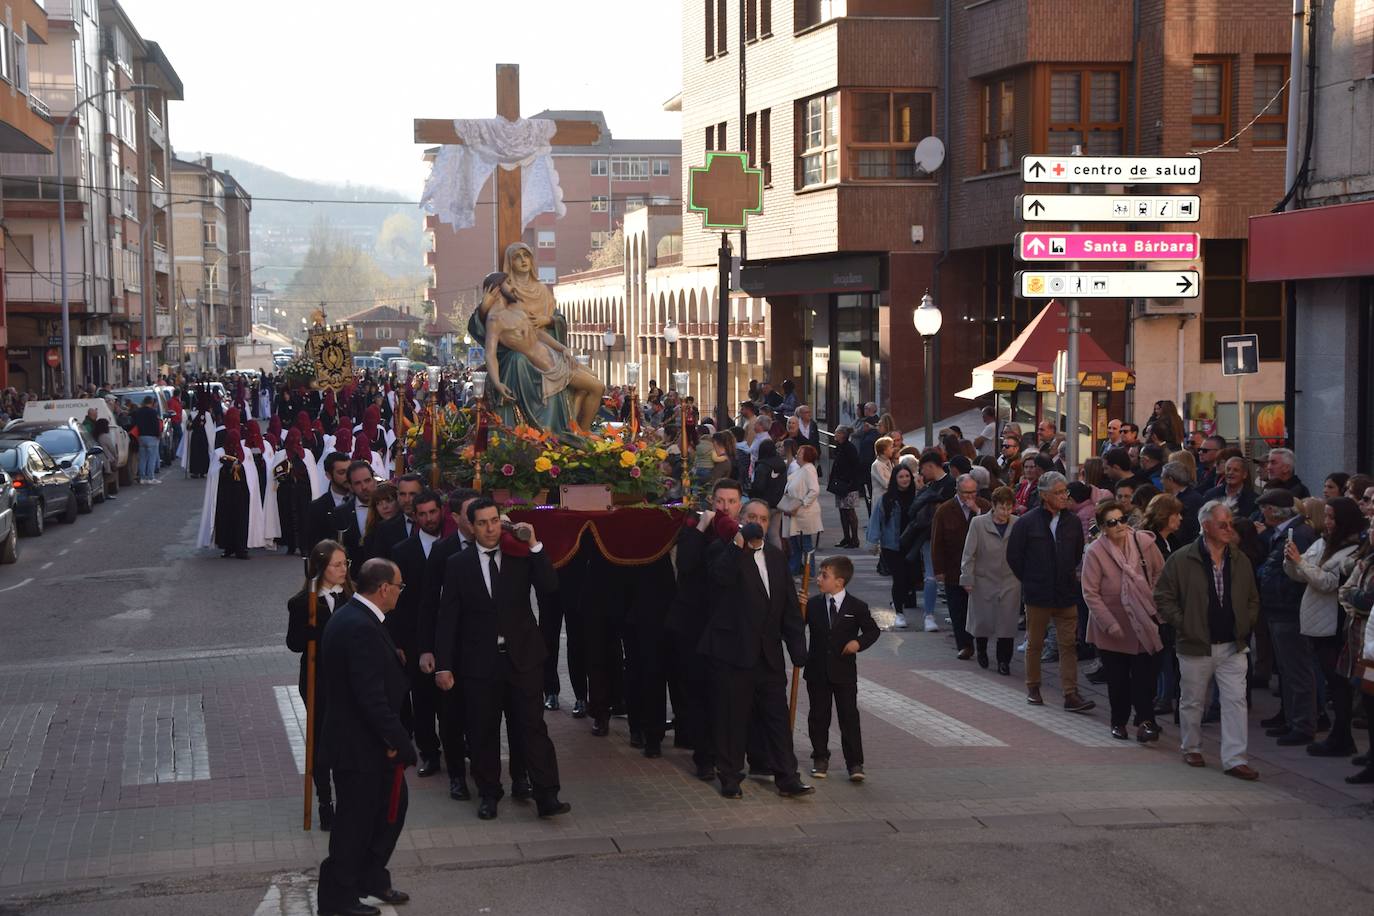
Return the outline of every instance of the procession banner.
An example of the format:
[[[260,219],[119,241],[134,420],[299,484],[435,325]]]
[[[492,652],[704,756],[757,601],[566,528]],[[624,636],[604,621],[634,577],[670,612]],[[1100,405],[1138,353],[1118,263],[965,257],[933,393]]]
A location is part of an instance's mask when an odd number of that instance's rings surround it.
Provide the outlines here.
[[[332,328],[318,327],[311,330],[308,338],[307,351],[316,368],[316,379],[319,389],[337,391],[341,389],[353,379],[351,347],[351,336],[346,326]]]

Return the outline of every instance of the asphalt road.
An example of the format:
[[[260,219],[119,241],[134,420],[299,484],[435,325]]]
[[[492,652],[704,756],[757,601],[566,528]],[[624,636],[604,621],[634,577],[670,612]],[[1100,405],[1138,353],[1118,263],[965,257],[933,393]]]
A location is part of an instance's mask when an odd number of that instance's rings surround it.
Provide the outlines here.
[[[5,634],[0,640],[0,664],[70,662],[92,656],[108,658],[154,656],[160,652],[282,645],[286,624],[285,601],[303,579],[302,560],[253,550],[248,561],[221,559],[217,550],[194,548],[204,480],[185,480],[179,466],[162,471],[163,484],[123,487],[117,499],[97,506],[70,526],[52,520],[40,538],[22,537],[18,564],[0,567],[0,618]]]
[[[1371,821],[1342,819],[1138,828],[1065,828],[940,831],[921,838],[676,849],[610,857],[569,857],[525,864],[397,871],[394,884],[412,894],[412,902],[395,913],[518,914],[525,916],[620,913],[876,913],[1095,914],[1365,912],[1374,896],[1374,871],[1369,868]],[[0,914],[41,913],[45,916],[199,914],[303,916],[310,911],[303,891],[293,897],[290,887],[307,885],[302,876],[240,874],[107,888],[74,898],[60,894],[0,906]]]

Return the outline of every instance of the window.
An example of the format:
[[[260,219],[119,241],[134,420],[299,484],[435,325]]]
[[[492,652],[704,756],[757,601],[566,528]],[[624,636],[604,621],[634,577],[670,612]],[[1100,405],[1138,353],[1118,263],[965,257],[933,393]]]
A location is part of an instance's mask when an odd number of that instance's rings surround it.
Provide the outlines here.
[[[728,23],[727,0],[704,0],[705,16],[705,56],[708,60],[727,54],[728,44]]]
[[[760,166],[764,172],[763,182],[766,187],[771,186],[771,109],[764,109],[759,114],[759,136],[758,149]]]
[[[1287,58],[1269,57],[1256,57],[1254,75],[1253,106],[1258,118],[1252,129],[1253,145],[1257,147],[1282,147],[1286,145],[1286,133],[1289,94],[1287,85],[1289,74],[1289,62]]]
[[[549,284],[553,284],[557,282],[557,268],[553,266],[542,266],[538,268],[538,278],[541,283]]]
[[[1231,134],[1230,114],[1231,110],[1231,63],[1229,59],[1219,58],[1195,58],[1192,70],[1193,79],[1192,102],[1192,143],[1194,147],[1205,147],[1223,143]]]
[[[745,151],[747,155],[747,162],[750,167],[757,167],[757,113],[749,113],[746,117],[745,144]]]
[[[593,159],[591,165],[591,176],[606,176],[608,173],[608,163],[606,159]]]
[[[715,39],[714,35],[715,25],[715,0],[704,0],[705,6],[705,57],[708,61],[713,58],[715,53]]]
[[[631,196],[626,198],[625,203],[625,212],[629,212],[643,208],[645,205],[643,196]]]
[[[121,195],[124,214],[127,218],[136,219],[138,214],[138,185],[137,176],[130,172],[124,172],[121,177]]]
[[[12,57],[11,50],[10,30],[0,21],[0,76],[8,81],[12,81],[10,74],[10,66]]]
[[[716,149],[715,140],[715,125],[708,125],[705,129],[705,150],[709,152]]]
[[[667,206],[671,203],[669,197],[661,195],[654,195],[650,201],[652,206]]]
[[[604,231],[593,231],[591,234],[591,249],[595,251],[603,249],[611,233]]]
[[[218,243],[218,227],[216,222],[208,221],[203,223],[203,244],[207,247],[217,247]]]
[[[745,34],[746,40],[751,42],[757,40],[758,36],[757,21],[757,14],[758,0],[742,0],[745,5]]]
[[[551,249],[556,247],[556,238],[555,231],[549,230],[539,230],[537,233],[537,247],[543,249]]]
[[[759,31],[760,37],[766,38],[772,36],[771,10],[771,0],[759,0]]]
[[[933,133],[933,96],[927,92],[882,92],[861,91],[851,93],[849,102],[852,120],[849,146],[850,178],[857,180],[912,180],[917,177],[912,153],[918,141]]]
[[[14,32],[13,83],[21,91],[27,93],[29,89],[27,44],[20,32]]]
[[[981,141],[980,168],[983,173],[1012,169],[1014,154],[1015,102],[1014,84],[1011,79],[987,82],[982,86]]]
[[[374,329],[375,339],[380,340],[388,340],[392,339],[392,328],[388,326],[378,326]]]
[[[654,159],[652,162],[652,175],[656,177],[665,177],[670,175],[670,162],[666,159]]]
[[[649,161],[647,157],[613,156],[610,161],[611,180],[626,181],[647,181],[649,176]]]
[[[812,187],[839,180],[839,96],[837,92],[831,92],[800,102],[801,131],[800,170],[800,187]]]
[[[1059,69],[1050,71],[1048,108],[1049,116],[1045,148],[1050,154],[1069,155],[1075,145],[1082,145],[1087,155],[1120,155],[1123,149],[1124,80],[1121,68],[1082,68],[1069,70]]]
[[[608,212],[609,207],[609,198],[604,195],[594,195],[591,200],[591,212],[600,213]]]
[[[794,31],[800,31],[844,14],[847,0],[797,0],[795,7],[795,24]]]
[[[1221,336],[1254,332],[1259,337],[1259,358],[1263,360],[1282,360],[1284,356],[1284,285],[1280,283],[1254,283],[1246,281],[1248,252],[1245,240],[1208,240],[1203,243],[1205,270],[1202,306],[1202,360],[1208,362],[1219,362],[1221,358]]]

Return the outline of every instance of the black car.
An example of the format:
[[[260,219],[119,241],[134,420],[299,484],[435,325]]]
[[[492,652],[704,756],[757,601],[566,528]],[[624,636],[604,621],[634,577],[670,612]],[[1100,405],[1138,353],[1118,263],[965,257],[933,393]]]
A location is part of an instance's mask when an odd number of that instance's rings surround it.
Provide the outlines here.
[[[64,523],[74,523],[77,517],[79,506],[71,472],[63,468],[39,445],[31,440],[9,439],[0,442],[0,469],[8,475],[11,481],[11,488],[17,497],[17,515],[26,533],[35,536],[42,535],[48,517],[59,516]]]
[[[0,470],[0,564],[12,564],[18,560],[18,535],[17,496],[10,477],[4,472]]]
[[[77,496],[79,510],[82,514],[91,512],[95,503],[105,502],[106,494],[107,457],[82,426],[74,422],[19,422],[8,425],[0,435],[0,449],[10,440],[30,440],[36,442],[63,468],[70,471]]]

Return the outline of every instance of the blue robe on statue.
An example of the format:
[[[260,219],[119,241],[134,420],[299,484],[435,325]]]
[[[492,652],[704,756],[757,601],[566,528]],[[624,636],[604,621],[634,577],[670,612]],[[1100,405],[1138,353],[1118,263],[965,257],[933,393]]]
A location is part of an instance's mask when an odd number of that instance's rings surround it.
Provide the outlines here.
[[[494,405],[494,412],[503,424],[513,427],[518,423],[516,407],[525,423],[563,437],[570,433],[572,419],[571,404],[566,388],[545,398],[543,374],[523,354],[501,346],[496,340],[487,341],[485,316],[479,307],[472,314],[468,323],[468,334],[475,340],[481,340],[488,353],[496,346],[500,380],[515,396],[515,402],[505,401],[492,391],[488,401]],[[554,312],[551,323],[546,329],[554,339],[566,345],[568,336],[567,319],[559,312]]]

